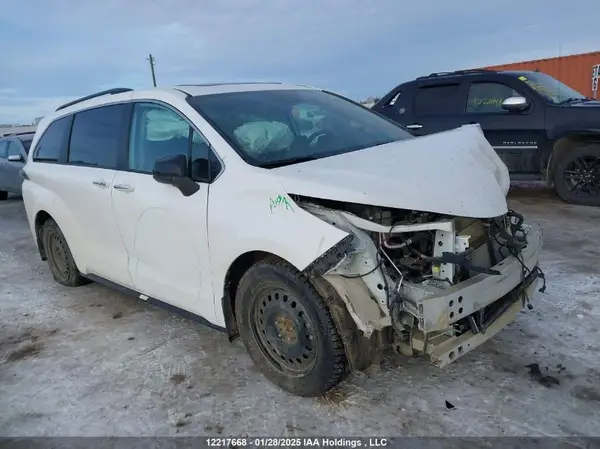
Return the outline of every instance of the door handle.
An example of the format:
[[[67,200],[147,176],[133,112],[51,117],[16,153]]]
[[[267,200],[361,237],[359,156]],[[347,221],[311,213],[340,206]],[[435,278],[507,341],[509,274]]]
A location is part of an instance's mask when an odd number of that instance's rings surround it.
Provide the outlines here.
[[[106,181],[102,180],[96,180],[91,182],[93,183],[93,184],[100,187],[104,188],[108,187],[108,183]]]
[[[423,125],[419,124],[413,124],[409,125],[406,125],[406,128],[409,129],[419,129],[423,127]]]
[[[112,187],[116,190],[127,193],[133,192],[135,190],[133,186],[122,184],[116,184]]]

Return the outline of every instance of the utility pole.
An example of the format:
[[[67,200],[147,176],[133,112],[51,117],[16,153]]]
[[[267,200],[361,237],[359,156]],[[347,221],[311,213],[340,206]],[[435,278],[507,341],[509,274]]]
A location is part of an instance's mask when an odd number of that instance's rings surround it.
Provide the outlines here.
[[[155,61],[151,53],[149,56],[147,59],[149,61],[150,65],[153,83],[153,86],[156,87],[155,67]]]

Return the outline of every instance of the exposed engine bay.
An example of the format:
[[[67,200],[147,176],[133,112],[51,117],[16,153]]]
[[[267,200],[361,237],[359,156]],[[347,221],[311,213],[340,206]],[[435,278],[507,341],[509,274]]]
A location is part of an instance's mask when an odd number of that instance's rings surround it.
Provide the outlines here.
[[[510,210],[503,216],[485,219],[446,216],[434,213],[393,209],[302,197],[293,197],[302,208],[321,219],[349,233],[348,237],[317,260],[308,269],[310,275],[322,277],[332,285],[344,301],[358,328],[368,338],[376,329],[393,328],[394,348],[401,352],[411,354],[416,351],[433,355],[435,341],[446,343],[469,332],[473,335],[483,333],[520,299],[520,307],[531,307],[530,295],[538,280],[544,281],[544,275],[537,265],[541,243],[541,229],[536,229],[533,236],[536,240],[535,248],[528,248],[532,229],[517,212]],[[446,351],[446,360],[436,360],[437,364],[443,365],[456,358],[456,351]],[[460,353],[466,353],[466,347],[460,346]]]

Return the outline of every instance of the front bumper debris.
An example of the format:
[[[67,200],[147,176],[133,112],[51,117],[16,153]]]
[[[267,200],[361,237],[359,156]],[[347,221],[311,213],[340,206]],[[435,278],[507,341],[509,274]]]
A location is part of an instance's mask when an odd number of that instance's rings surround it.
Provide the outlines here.
[[[471,330],[457,337],[451,337],[442,334],[435,336],[428,336],[420,331],[413,332],[412,341],[412,349],[418,353],[429,355],[432,363],[439,367],[443,367],[463,356],[491,338],[510,323],[515,320],[516,316],[523,308],[522,301],[523,297],[516,292],[520,288],[516,288],[514,294],[511,292],[510,296],[513,296],[512,301],[507,302],[507,307],[497,316],[491,321],[487,323],[485,329],[476,331]],[[537,277],[525,290],[527,295],[530,299],[534,293],[539,281]]]
[[[412,355],[429,355],[435,365],[442,367],[474,349],[509,324],[523,307],[529,307],[539,280],[545,279],[538,265],[543,242],[543,231],[537,224],[524,224],[523,217],[513,211],[494,219],[484,220],[461,217],[439,217],[421,213],[384,210],[373,206],[358,210],[355,204],[350,211],[333,209],[310,201],[304,203],[303,208],[320,219],[348,233],[347,237],[319,257],[303,271],[317,285],[327,285],[320,289],[330,305],[334,298],[347,312],[336,325],[342,334],[346,328],[356,328],[357,332],[344,336],[344,344],[348,354],[358,354],[375,340],[391,344],[397,352]]]
[[[491,268],[498,271],[500,275],[479,274],[466,281],[446,289],[439,289],[429,286],[419,292],[422,298],[402,305],[407,310],[415,311],[419,322],[418,329],[413,329],[409,348],[402,344],[399,351],[429,355],[435,365],[442,367],[464,355],[491,338],[499,331],[515,319],[518,312],[532,299],[540,278],[540,272],[537,268],[543,240],[541,227],[531,226],[528,236],[528,245],[522,250],[520,262],[515,256],[510,256]],[[453,331],[457,322],[468,323],[469,330],[457,336]]]

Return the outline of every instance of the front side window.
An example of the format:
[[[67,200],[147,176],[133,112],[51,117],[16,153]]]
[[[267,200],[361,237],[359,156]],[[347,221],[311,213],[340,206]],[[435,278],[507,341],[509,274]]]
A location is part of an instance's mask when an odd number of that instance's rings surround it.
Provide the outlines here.
[[[562,104],[571,101],[582,101],[587,99],[587,97],[563,83],[549,75],[541,72],[524,72],[520,73],[514,73],[513,76],[533,89],[551,103],[556,104]]]
[[[193,131],[192,136],[191,159],[191,180],[205,182],[214,178],[221,170],[221,164],[205,139],[195,131]]]
[[[250,164],[268,168],[355,151],[413,137],[399,126],[366,109],[338,96],[317,90],[299,89],[286,89],[223,93],[191,97],[188,101],[199,113],[203,115],[243,159]]]
[[[415,98],[415,103],[414,107],[415,115],[420,116],[428,116],[443,115],[459,113],[458,107],[459,101],[459,84],[449,84],[445,85],[422,86],[418,88]]]
[[[188,160],[189,146],[189,137],[190,127],[186,120],[170,109],[157,104],[147,103],[137,103],[134,107],[129,146],[129,170],[145,173],[152,173],[155,162],[160,159],[180,155],[184,155]]]
[[[4,158],[4,160],[7,156],[7,151],[8,141],[4,140],[2,141],[0,141],[0,158]]]
[[[65,116],[51,123],[38,142],[36,146],[36,152],[34,157],[34,161],[45,162],[57,162],[66,147],[71,124],[72,116]]]
[[[192,128],[187,120],[171,109],[154,103],[136,103],[134,109],[130,136],[129,153],[129,169],[133,171],[151,174],[156,160],[182,155],[185,156],[188,163],[191,176],[194,181],[207,182],[214,177],[221,168],[217,159],[205,138]]]
[[[123,133],[126,128],[128,106],[124,104],[117,104],[88,110],[75,114],[70,141],[68,159],[69,163],[93,166],[101,168],[116,169],[118,165],[120,152],[123,145]]]
[[[520,96],[519,93],[507,85],[493,82],[484,82],[480,83],[473,83],[470,86],[466,108],[466,112],[471,113],[498,113],[509,112],[502,109],[502,104],[505,99],[515,96]]]

